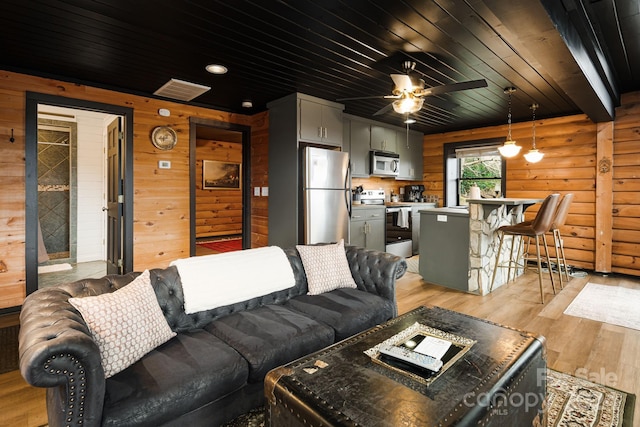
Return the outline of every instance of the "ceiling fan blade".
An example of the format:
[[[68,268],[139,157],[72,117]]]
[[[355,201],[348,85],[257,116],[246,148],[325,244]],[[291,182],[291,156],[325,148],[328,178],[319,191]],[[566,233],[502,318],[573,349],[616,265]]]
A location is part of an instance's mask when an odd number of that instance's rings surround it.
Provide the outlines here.
[[[458,91],[487,87],[487,83],[485,79],[480,79],[478,80],[470,81],[450,84],[437,86],[430,88],[425,89],[420,91],[420,95],[424,96],[433,95],[438,95]]]
[[[373,114],[373,116],[375,116],[387,113],[388,112],[393,108],[393,103],[391,103],[387,105]]]
[[[414,87],[411,79],[409,75],[403,74],[390,74],[391,77],[395,85],[395,89],[402,92],[407,91],[412,91]]]
[[[378,96],[371,96],[361,97],[341,98],[336,100],[337,102],[344,101],[360,100],[373,99],[383,99],[387,97],[386,95],[382,95]]]

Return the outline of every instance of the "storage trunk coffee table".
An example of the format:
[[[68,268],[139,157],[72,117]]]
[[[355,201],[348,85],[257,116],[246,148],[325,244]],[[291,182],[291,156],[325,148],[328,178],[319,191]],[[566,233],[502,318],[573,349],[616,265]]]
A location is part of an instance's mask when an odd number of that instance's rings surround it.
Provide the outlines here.
[[[532,426],[545,425],[546,371],[545,341],[543,337],[437,307],[419,307],[411,312],[286,365],[270,371],[265,380],[265,393],[267,404],[266,425],[276,427],[303,426],[357,426],[370,427],[429,426]],[[451,342],[451,346],[442,359],[444,365],[438,373],[414,368],[387,358],[378,351],[382,344],[404,345],[424,336],[431,336]]]

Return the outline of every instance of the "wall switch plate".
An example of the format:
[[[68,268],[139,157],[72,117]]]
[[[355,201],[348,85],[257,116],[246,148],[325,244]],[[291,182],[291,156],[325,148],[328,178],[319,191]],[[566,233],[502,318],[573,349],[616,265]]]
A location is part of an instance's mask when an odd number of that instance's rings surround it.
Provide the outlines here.
[[[158,168],[161,169],[171,169],[171,162],[169,161],[161,160],[159,161],[158,162]]]
[[[447,222],[448,218],[446,215],[437,215],[437,221],[440,222]]]
[[[254,187],[254,196],[259,197],[260,195],[260,187]]]
[[[268,187],[261,187],[262,196],[268,196]]]

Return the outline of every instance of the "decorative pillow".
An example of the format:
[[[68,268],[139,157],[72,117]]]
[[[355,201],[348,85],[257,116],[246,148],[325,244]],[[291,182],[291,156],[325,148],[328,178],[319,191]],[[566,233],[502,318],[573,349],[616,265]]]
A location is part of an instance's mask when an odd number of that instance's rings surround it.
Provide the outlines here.
[[[297,245],[296,248],[300,255],[307,278],[308,290],[308,295],[315,295],[331,291],[340,288],[355,288],[357,287],[351,273],[344,247],[344,241],[342,238],[338,243],[334,244],[313,246],[314,245]]]
[[[80,312],[100,350],[101,359],[106,379],[130,366],[156,347],[171,339],[176,333],[171,330],[162,312],[151,284],[149,270],[145,271],[129,284],[112,293],[80,298],[70,298],[69,302]]]

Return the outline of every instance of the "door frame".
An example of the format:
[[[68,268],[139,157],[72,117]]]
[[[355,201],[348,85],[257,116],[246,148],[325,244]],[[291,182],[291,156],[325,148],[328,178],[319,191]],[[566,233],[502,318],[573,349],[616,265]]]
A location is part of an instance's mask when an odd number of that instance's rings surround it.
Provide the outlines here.
[[[134,112],[132,108],[90,101],[33,92],[26,92],[25,124],[25,254],[26,294],[29,295],[38,289],[38,262],[37,245],[38,201],[37,186],[38,182],[37,169],[37,151],[38,105],[41,104],[92,111],[116,115],[124,117],[124,141],[123,162],[124,166],[123,175],[123,196],[124,200],[123,213],[123,273],[133,271],[133,118]]]
[[[249,126],[225,122],[216,120],[197,117],[190,117],[189,152],[190,188],[190,256],[195,256],[196,252],[196,150],[197,127],[212,127],[227,130],[236,131],[242,134],[242,202],[243,206],[242,221],[242,249],[251,248],[251,167],[250,163],[251,127]]]

